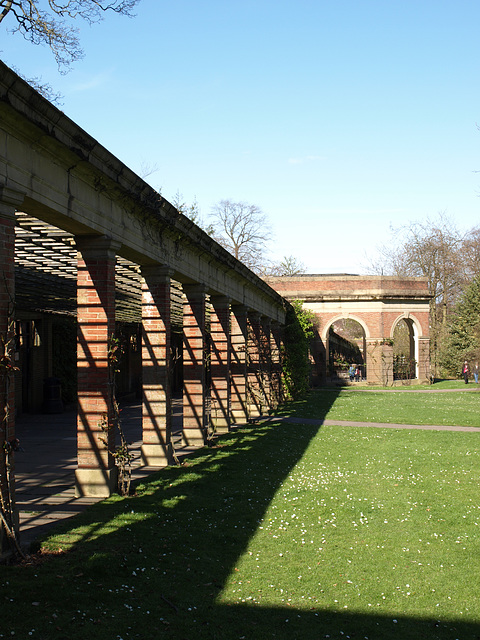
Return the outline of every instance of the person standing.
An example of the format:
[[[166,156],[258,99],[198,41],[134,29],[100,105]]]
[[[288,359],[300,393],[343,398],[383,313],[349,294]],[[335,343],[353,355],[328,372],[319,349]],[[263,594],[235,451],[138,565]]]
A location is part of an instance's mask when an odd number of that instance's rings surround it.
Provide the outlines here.
[[[478,384],[479,372],[479,367],[478,362],[475,362],[475,364],[473,368],[473,373],[474,379],[476,384]]]
[[[356,365],[352,364],[349,369],[349,378],[352,383],[354,381],[355,371],[355,366]]]
[[[468,362],[466,361],[465,360],[462,371],[465,383],[466,384],[468,384],[469,370]]]

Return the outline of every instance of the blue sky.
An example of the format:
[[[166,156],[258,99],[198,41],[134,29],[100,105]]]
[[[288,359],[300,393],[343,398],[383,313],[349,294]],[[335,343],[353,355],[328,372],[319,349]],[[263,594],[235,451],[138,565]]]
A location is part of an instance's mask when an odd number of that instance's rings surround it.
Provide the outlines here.
[[[141,0],[134,19],[108,14],[104,21],[91,27],[79,23],[85,56],[67,75],[60,75],[50,51],[6,33],[7,19],[0,27],[1,60],[29,77],[40,76],[63,96],[61,109],[139,175],[146,165],[158,169],[146,179],[170,201],[179,190],[188,203],[196,198],[205,219],[218,200],[229,199],[258,205],[268,215],[275,234],[270,259],[293,255],[305,264],[309,273],[364,273],[379,245],[391,242],[391,227],[436,217],[444,211],[462,231],[480,225],[480,129],[480,3],[476,0],[337,0],[204,0]]]

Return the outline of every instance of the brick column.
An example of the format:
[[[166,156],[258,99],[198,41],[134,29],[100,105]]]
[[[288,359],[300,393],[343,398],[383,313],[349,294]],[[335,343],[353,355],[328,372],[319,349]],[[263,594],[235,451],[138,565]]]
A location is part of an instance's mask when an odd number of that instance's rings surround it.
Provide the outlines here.
[[[2,366],[0,370],[0,489],[6,508],[4,515],[8,526],[13,533],[17,534],[19,525],[18,514],[15,502],[15,480],[14,476],[15,460],[14,456],[15,428],[15,383],[13,370],[15,346],[14,313],[15,291],[15,211],[23,202],[23,195],[0,185],[0,355],[2,359]],[[10,542],[4,526],[0,523],[0,557],[10,551]]]
[[[283,374],[284,357],[285,347],[285,341],[286,329],[285,325],[278,325],[278,336],[277,341],[279,354],[278,359],[279,392],[279,399],[280,405],[286,401],[286,393]]]
[[[271,349],[271,323],[270,319],[262,316],[260,326],[260,336],[261,340],[260,347],[261,377],[263,389],[263,400],[264,404],[268,409],[272,409],[272,372]]]
[[[281,330],[278,322],[273,322],[271,326],[271,346],[270,350],[271,354],[271,398],[272,408],[276,408],[283,402],[282,395],[282,380],[281,357]]]
[[[117,474],[113,458],[110,452],[115,449],[115,433],[112,427],[112,387],[108,364],[109,341],[115,330],[115,274],[116,250],[120,246],[107,237],[95,237],[79,236],[76,241],[78,251],[77,260],[77,310],[78,330],[77,353],[78,401],[77,435],[78,441],[78,467],[76,471],[76,496],[108,496],[115,490]],[[106,421],[109,426],[107,434],[102,431],[101,424]],[[101,441],[107,439],[107,445]]]
[[[210,353],[211,379],[211,419],[217,433],[223,433],[228,431],[230,426],[230,374],[231,352],[230,299],[223,296],[211,296],[212,307],[211,318],[211,349]]]
[[[244,423],[248,421],[247,392],[247,308],[241,305],[232,306],[231,323],[231,364],[230,368],[231,374],[231,414],[233,422]]]
[[[207,437],[206,410],[206,387],[205,364],[206,332],[205,324],[206,308],[206,289],[201,285],[183,285],[185,295],[183,321],[184,344],[183,351],[183,435],[186,445],[201,446],[206,443]]]
[[[370,339],[366,341],[367,347],[367,357],[366,361],[367,375],[367,383],[372,384],[378,384],[386,386],[393,384],[393,347],[389,344],[384,344],[383,339]]]
[[[173,456],[171,427],[172,421],[171,372],[171,278],[173,271],[166,267],[142,267],[142,373],[143,389],[142,422],[143,430],[142,459],[144,464],[150,466],[163,466],[172,462]]]
[[[430,339],[421,337],[422,338],[418,338],[418,376],[419,382],[424,383],[431,381],[430,356]]]
[[[254,418],[261,415],[265,402],[262,375],[262,332],[261,327],[260,314],[255,312],[249,312],[247,320],[248,336],[247,344],[248,364],[248,396],[249,418]]]

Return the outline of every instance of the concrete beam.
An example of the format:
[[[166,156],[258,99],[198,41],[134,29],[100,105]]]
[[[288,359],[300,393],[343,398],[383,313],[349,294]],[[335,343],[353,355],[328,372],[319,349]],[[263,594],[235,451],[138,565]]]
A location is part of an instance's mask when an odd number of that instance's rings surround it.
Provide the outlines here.
[[[43,98],[4,64],[0,63],[0,183],[25,195],[21,208],[38,218],[76,235],[107,235],[120,244],[119,254],[141,265],[166,264],[173,270],[175,279],[185,284],[200,282],[216,295],[229,295],[236,303],[243,304],[277,321],[284,322],[285,313],[281,296],[186,217],[181,214],[165,199],[59,110]]]

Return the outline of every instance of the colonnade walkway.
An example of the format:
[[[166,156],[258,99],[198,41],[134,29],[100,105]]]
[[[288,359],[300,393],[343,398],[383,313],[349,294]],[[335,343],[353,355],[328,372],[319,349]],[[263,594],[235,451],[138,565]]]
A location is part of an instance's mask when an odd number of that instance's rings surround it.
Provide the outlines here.
[[[24,414],[17,418],[16,433],[20,443],[20,450],[15,453],[15,470],[16,502],[19,510],[21,547],[27,548],[51,526],[60,520],[74,516],[90,505],[104,498],[90,497],[75,498],[75,471],[77,464],[77,414],[76,409],[57,414]],[[158,467],[149,467],[141,464],[142,429],[141,402],[121,406],[121,418],[123,430],[133,456],[132,469],[132,480],[136,481],[158,470]],[[173,400],[172,439],[179,460],[194,449],[182,444],[182,416],[181,399]]]

